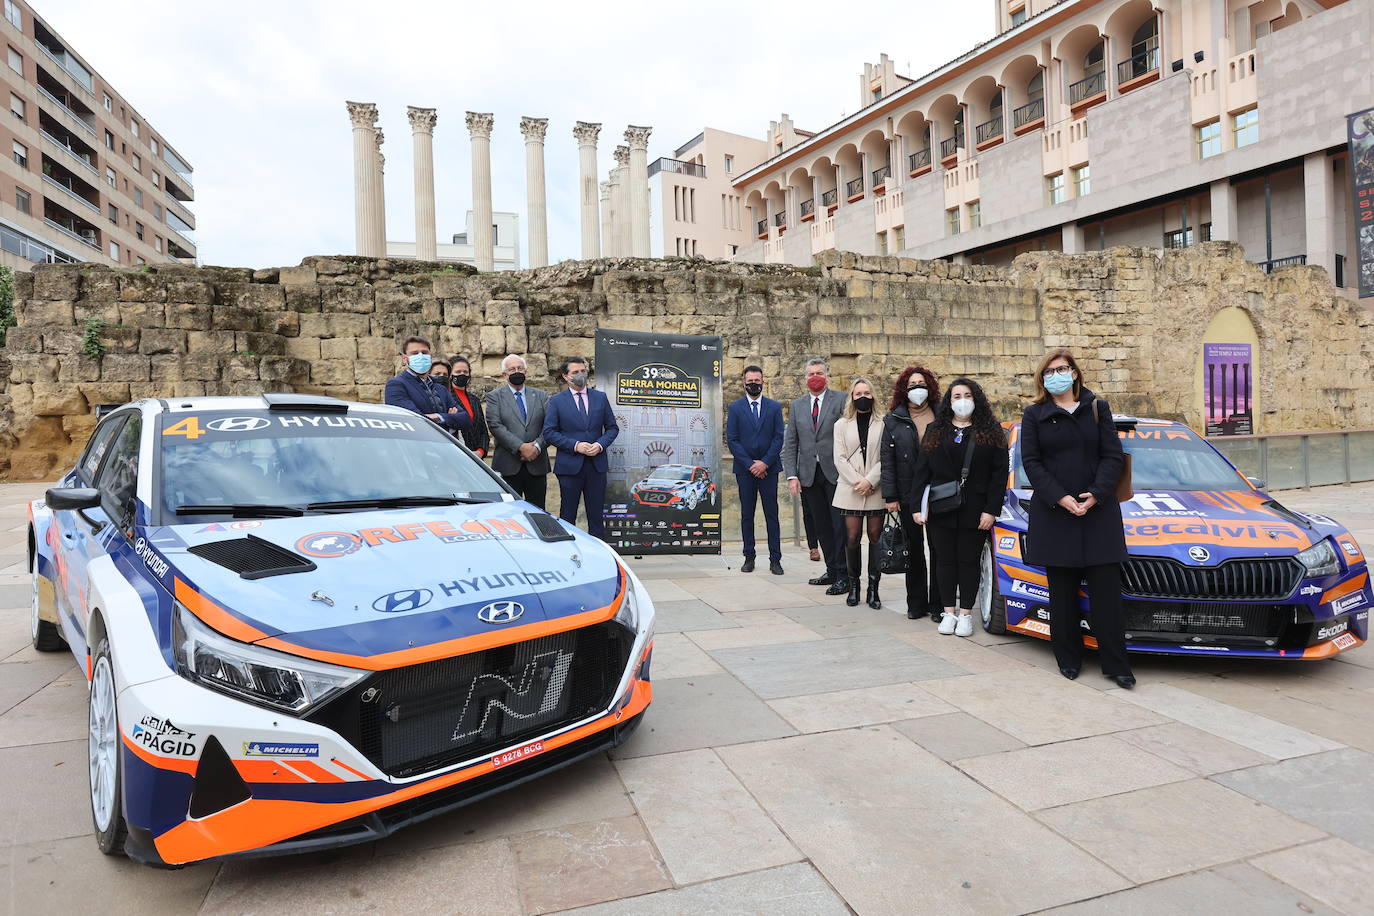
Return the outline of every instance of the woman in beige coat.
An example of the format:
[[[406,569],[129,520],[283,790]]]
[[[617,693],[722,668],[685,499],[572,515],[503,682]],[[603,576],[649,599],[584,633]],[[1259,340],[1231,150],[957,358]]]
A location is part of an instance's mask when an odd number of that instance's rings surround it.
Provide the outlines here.
[[[881,607],[878,591],[879,577],[877,543],[881,532],[884,506],[880,485],[883,424],[869,379],[858,377],[853,381],[843,416],[834,424],[834,459],[839,479],[832,505],[844,516],[847,529],[847,560],[850,589],[846,602],[851,607],[859,604],[860,546],[864,528],[868,530],[869,550],[867,605],[875,610]]]

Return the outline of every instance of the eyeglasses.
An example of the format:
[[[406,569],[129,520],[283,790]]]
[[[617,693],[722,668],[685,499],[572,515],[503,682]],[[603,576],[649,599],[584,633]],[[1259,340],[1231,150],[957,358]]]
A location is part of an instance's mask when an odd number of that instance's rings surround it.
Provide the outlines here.
[[[1042,378],[1049,379],[1057,375],[1062,376],[1067,376],[1071,375],[1073,371],[1072,367],[1065,365],[1044,370]]]

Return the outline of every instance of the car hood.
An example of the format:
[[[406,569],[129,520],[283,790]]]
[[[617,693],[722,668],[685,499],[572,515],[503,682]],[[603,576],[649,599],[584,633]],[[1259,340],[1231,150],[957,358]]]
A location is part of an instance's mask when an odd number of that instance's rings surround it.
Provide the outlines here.
[[[536,625],[605,609],[615,601],[623,586],[619,562],[602,542],[568,526],[575,539],[551,542],[541,540],[526,515],[533,508],[522,501],[476,505],[394,509],[305,517],[172,526],[150,531],[149,542],[170,564],[173,593],[208,623],[239,638],[251,638],[288,651],[348,662],[404,653],[422,654],[425,648],[491,633],[509,627],[540,628]],[[250,538],[263,539],[313,562],[316,569],[244,580],[235,570],[197,555],[191,549],[211,542]],[[515,602],[522,607],[518,619],[486,624],[477,612],[493,602]]]

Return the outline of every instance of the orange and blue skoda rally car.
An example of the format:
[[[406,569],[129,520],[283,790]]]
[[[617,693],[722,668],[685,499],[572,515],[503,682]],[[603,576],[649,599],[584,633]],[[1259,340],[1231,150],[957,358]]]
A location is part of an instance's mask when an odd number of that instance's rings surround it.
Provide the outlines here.
[[[370,840],[624,742],[649,706],[654,607],[636,578],[603,543],[518,500],[486,466],[435,424],[406,410],[308,396],[268,394],[258,398],[147,399],[120,408],[101,419],[76,467],[30,509],[29,554],[33,579],[32,638],[41,651],[70,646],[89,682],[90,800],[99,847],[149,863],[178,864],[216,857],[290,852]]]
[[[1373,601],[1366,558],[1350,532],[1331,518],[1290,510],[1262,491],[1263,482],[1246,478],[1208,442],[1180,423],[1116,416],[1115,420],[1123,445],[1132,457],[1134,498],[1121,506],[1129,556],[1122,573],[1128,650],[1137,652],[1298,659],[1323,659],[1362,644],[1368,637],[1368,614]],[[1008,424],[1012,442],[1012,470],[1004,509],[993,530],[990,556],[986,556],[980,598],[984,627],[993,633],[1014,632],[1045,638],[1049,637],[1048,585],[1044,570],[1024,563],[1030,486],[1020,460],[1019,424]],[[1080,591],[1085,644],[1095,646],[1086,596]]]

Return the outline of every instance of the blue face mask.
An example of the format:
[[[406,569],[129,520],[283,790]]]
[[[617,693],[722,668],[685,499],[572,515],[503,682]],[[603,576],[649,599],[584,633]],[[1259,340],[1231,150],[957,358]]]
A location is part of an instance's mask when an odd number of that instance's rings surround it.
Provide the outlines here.
[[[432,358],[430,354],[424,353],[414,353],[407,357],[408,368],[415,373],[421,375],[427,374],[432,366]]]
[[[1056,374],[1043,381],[1044,386],[1047,391],[1053,395],[1061,394],[1069,390],[1073,384],[1073,379],[1072,375]]]

